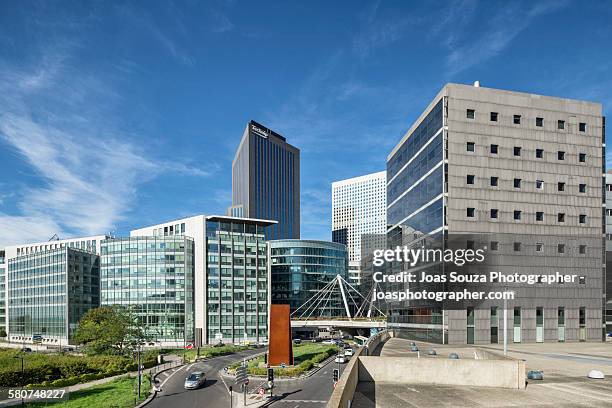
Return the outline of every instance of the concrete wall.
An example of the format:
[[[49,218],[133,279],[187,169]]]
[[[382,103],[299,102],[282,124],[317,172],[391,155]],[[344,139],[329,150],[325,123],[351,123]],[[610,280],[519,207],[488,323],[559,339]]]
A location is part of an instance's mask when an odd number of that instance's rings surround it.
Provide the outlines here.
[[[503,360],[481,359],[476,360],[466,359],[453,360],[442,358],[407,358],[385,357],[363,357],[359,357],[358,376],[360,382],[381,382],[407,384],[432,384],[455,385],[520,389],[525,388],[525,361],[508,359]]]
[[[359,349],[350,360],[337,384],[327,405],[327,408],[345,408],[349,406],[349,402],[353,399],[356,387],[359,380],[359,360],[361,356],[367,355],[368,350],[375,350],[381,342],[388,340],[390,336],[389,331],[383,331],[372,338],[367,342],[366,346]]]

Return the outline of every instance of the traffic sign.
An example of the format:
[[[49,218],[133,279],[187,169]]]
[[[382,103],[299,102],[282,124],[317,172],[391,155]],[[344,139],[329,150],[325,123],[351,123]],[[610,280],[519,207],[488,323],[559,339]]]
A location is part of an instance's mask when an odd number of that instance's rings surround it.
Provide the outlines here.
[[[241,366],[236,369],[236,383],[239,384],[248,384],[247,370],[247,366]]]
[[[285,367],[286,369],[286,366],[284,362],[282,363],[281,363],[280,367],[284,369]]]
[[[264,388],[260,387],[258,391],[258,393],[261,397],[262,396],[266,393],[265,392]]]

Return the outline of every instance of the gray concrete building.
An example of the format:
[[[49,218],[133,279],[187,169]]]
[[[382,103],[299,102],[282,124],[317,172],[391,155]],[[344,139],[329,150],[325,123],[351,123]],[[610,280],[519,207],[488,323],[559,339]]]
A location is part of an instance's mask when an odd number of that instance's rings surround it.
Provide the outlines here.
[[[286,138],[253,120],[247,124],[232,164],[232,206],[228,208],[228,216],[257,219],[276,220],[276,224],[270,225],[266,232],[266,239],[300,239],[300,150],[286,142]]]
[[[391,243],[406,242],[422,234],[441,237],[445,241],[466,233],[478,238],[474,245],[487,247],[495,266],[505,273],[515,272],[521,274],[554,272],[579,274],[576,282],[548,287],[538,284],[518,288],[521,292],[516,299],[508,301],[508,342],[588,341],[601,340],[605,297],[604,220],[605,202],[602,185],[605,171],[605,125],[601,104],[597,103],[480,87],[477,83],[473,86],[448,83],[437,95],[390,154],[387,161],[387,234]],[[502,341],[502,303],[474,309],[448,309],[420,304],[416,308],[407,303],[390,303],[390,325],[405,329],[409,335],[450,343],[488,343]]]
[[[605,175],[606,184],[605,188],[606,200],[605,218],[606,236],[606,317],[606,333],[612,333],[612,171],[609,170]]]

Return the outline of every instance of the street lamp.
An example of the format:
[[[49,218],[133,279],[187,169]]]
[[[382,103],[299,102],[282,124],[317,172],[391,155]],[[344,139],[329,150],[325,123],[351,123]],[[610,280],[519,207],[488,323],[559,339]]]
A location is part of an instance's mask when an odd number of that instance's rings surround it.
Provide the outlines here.
[[[14,356],[14,358],[19,359],[21,359],[21,392],[21,404],[23,407],[24,403],[23,393],[24,381],[24,358],[25,357],[17,355],[19,356]]]

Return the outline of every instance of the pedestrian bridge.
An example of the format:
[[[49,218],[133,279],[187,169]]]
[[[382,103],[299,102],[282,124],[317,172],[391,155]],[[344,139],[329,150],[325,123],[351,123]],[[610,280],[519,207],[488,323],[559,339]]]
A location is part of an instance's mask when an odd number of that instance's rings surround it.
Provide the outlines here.
[[[363,329],[372,328],[384,329],[388,326],[386,320],[378,320],[354,318],[355,319],[340,319],[328,318],[330,319],[321,318],[319,319],[291,319],[291,327],[294,328],[321,327],[348,328],[365,328]]]
[[[372,296],[373,287],[368,295],[364,296],[352,285],[339,275],[338,275],[291,314],[291,328],[323,327],[367,329],[372,328],[383,329],[387,327],[386,316],[374,303]]]

